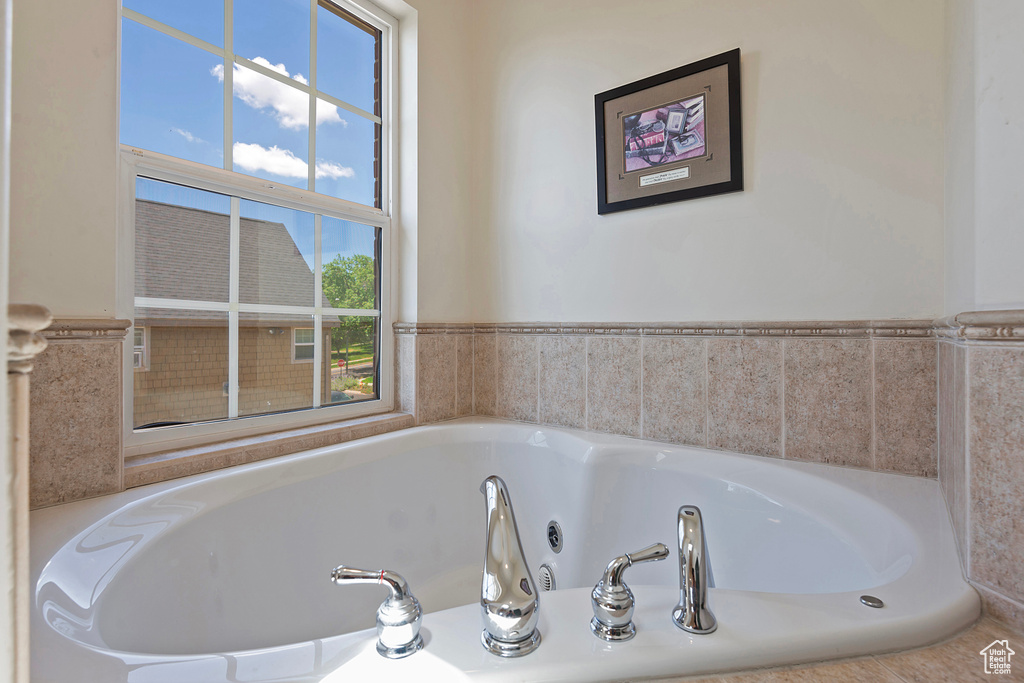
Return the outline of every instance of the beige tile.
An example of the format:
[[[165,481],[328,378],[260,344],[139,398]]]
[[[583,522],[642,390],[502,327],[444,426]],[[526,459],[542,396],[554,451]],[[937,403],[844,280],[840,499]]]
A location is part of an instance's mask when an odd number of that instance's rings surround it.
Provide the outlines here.
[[[395,335],[396,345],[396,409],[415,415],[416,343],[417,336],[408,334]]]
[[[970,577],[975,580],[1018,602],[1024,602],[1024,463],[1024,349],[986,346],[982,344],[968,348],[970,488]]]
[[[122,489],[121,429],[122,395],[122,372],[121,341],[51,342],[48,348],[37,357],[30,379],[30,506],[36,508],[116,492]]]
[[[650,683],[887,683],[902,683],[901,679],[872,658],[861,659],[797,667],[747,671],[715,676],[669,678],[657,679]]]
[[[456,335],[440,334],[417,335],[417,411],[418,423],[424,424],[456,417],[456,394],[457,390],[456,377],[457,360],[456,353]]]
[[[497,369],[496,356],[496,335],[492,333],[474,334],[474,370],[473,374],[474,388],[474,397],[473,410],[474,414],[492,416],[496,414],[496,373]]]
[[[952,445],[953,466],[955,469],[953,483],[956,504],[953,510],[952,518],[960,552],[965,567],[969,567],[968,526],[969,495],[968,484],[967,445],[967,348],[962,346],[955,346],[953,354],[954,375],[953,398]]]
[[[964,504],[956,499],[957,488],[954,482],[957,477],[962,475],[964,465],[962,456],[957,458],[953,448],[953,421],[955,381],[954,368],[954,345],[941,339],[938,344],[938,445],[939,449],[938,460],[939,482],[947,507],[954,522],[954,532],[958,538],[962,537],[962,528],[958,529],[956,522],[956,510]]]
[[[643,358],[643,438],[682,444],[705,446],[707,413],[705,340],[696,338],[651,337],[642,338]]]
[[[472,334],[460,334],[456,336],[457,360],[457,383],[456,416],[465,416],[473,414],[473,402],[474,338]]]
[[[538,418],[538,358],[537,337],[532,335],[513,335],[499,334],[496,340],[496,392],[495,403],[497,416],[524,421],[536,422]]]
[[[539,420],[542,424],[550,424],[581,429],[585,428],[586,392],[586,341],[585,337],[555,335],[538,338],[540,363]]]
[[[871,352],[869,340],[791,339],[785,341],[785,458],[867,468],[872,467],[871,428]]]
[[[710,447],[745,453],[777,457],[781,455],[782,433],[782,391],[783,349],[781,340],[765,339],[709,339],[707,343],[708,364],[708,443]]]
[[[639,337],[621,336],[592,336],[587,339],[587,429],[635,437],[639,437],[641,433],[641,341]]]
[[[1014,602],[1002,595],[991,590],[987,587],[975,584],[974,586],[981,596],[983,601],[983,607],[985,614],[1000,626],[1006,626],[1019,635],[1024,635],[1024,604]]]
[[[908,683],[934,683],[938,681],[965,683],[972,681],[1024,681],[1024,667],[1016,667],[1014,661],[1013,673],[1009,676],[985,675],[981,651],[995,640],[1009,638],[1012,650],[1022,652],[1016,644],[1024,645],[1024,641],[1017,638],[1003,627],[988,619],[983,619],[963,635],[953,641],[932,647],[878,658],[880,663]]]
[[[206,445],[129,458],[125,466],[124,479],[126,488],[183,477],[288,454],[295,453],[412,427],[416,423],[410,414],[390,413],[323,425],[318,425]]]
[[[875,404],[875,469],[929,477],[937,477],[937,350],[935,340],[875,339],[874,344]]]

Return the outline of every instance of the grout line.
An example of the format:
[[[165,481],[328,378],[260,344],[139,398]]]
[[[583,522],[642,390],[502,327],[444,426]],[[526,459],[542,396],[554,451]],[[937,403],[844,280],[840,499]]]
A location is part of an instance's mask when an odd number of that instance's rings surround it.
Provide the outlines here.
[[[540,337],[537,337],[535,342],[536,354],[536,364],[537,368],[536,373],[536,405],[535,422],[540,424],[540,376]]]
[[[886,665],[883,660],[889,657],[872,656],[871,658],[885,670],[889,674],[896,679],[905,683],[914,683],[914,681],[908,681]],[[889,656],[901,654],[902,653],[890,653]]]
[[[877,453],[877,399],[876,395],[877,389],[876,362],[876,341],[873,337],[870,341],[870,395],[869,395],[871,419],[871,442],[870,446],[871,452],[871,469],[878,472]]]
[[[964,562],[968,580],[972,575],[972,542],[973,538],[971,516],[971,485],[970,430],[970,393],[969,389],[970,365],[970,347],[966,345],[963,348],[963,378],[961,384],[963,407],[963,449],[964,471],[964,534],[965,538],[964,551]],[[954,373],[956,365],[954,359]]]
[[[584,395],[585,402],[584,419],[584,430],[589,430],[589,350],[590,336],[585,334],[584,339],[585,343],[584,348],[584,368],[585,372]]]
[[[640,396],[640,437],[641,439],[645,438],[644,433],[645,398],[644,391],[644,338],[641,334],[640,339]]]
[[[705,421],[704,447],[710,447],[710,384],[709,361],[709,339],[704,339],[702,344],[704,356],[704,374],[705,380],[704,385]]]
[[[786,460],[786,442],[787,430],[786,407],[786,346],[787,340],[783,339],[781,345],[781,353],[782,357],[781,370],[781,398],[780,402],[781,410],[781,433],[780,458]]]

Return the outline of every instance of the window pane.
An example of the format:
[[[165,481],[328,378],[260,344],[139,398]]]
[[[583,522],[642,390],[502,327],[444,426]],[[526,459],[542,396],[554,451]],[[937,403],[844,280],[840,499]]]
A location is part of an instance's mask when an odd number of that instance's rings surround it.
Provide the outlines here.
[[[335,308],[368,309],[377,309],[377,299],[379,274],[375,259],[377,228],[324,215],[321,226],[321,262],[323,266],[323,293],[328,306]]]
[[[215,71],[222,66],[222,60],[207,52],[130,20],[122,19],[120,142],[125,144],[217,167],[223,167],[223,86]]]
[[[229,302],[230,197],[218,194],[140,177],[136,181],[135,236],[135,296],[157,298]]]
[[[375,166],[378,156],[379,126],[372,121],[339,108],[323,100],[317,100],[316,157],[316,191],[325,194],[370,206],[378,206],[375,182]]]
[[[378,317],[345,317],[324,315],[323,328],[330,339],[330,394],[322,398],[323,403],[338,403],[377,399],[377,363]]]
[[[223,13],[223,2],[207,0],[175,0],[171,3],[164,0],[123,0],[123,6],[219,47],[223,47],[224,28]]]
[[[233,37],[234,53],[254,61],[261,60],[276,70],[307,84],[309,75],[310,15],[309,0],[234,0],[233,7],[234,32]]]
[[[371,113],[379,115],[379,108],[375,106],[375,70],[377,43],[377,31],[369,32],[369,27],[345,12],[333,6],[326,0],[321,0],[317,10],[317,89]]]
[[[233,78],[233,166],[235,171],[304,189],[308,188],[308,148],[309,94],[242,66],[235,64]]]
[[[312,316],[273,314],[253,314],[241,313],[239,332],[239,416],[246,416],[312,407],[314,366],[310,363],[293,363],[292,330],[297,327],[308,328],[313,324]]]
[[[315,294],[314,267],[314,216],[310,213],[247,200],[240,200],[240,270],[239,293],[241,303],[298,306],[313,306]]]
[[[135,325],[149,328],[148,371],[134,373],[134,428],[141,428],[167,423],[183,423],[222,419],[228,417],[228,314],[223,312],[135,308]]]
[[[295,344],[313,344],[314,340],[314,328],[295,328]]]

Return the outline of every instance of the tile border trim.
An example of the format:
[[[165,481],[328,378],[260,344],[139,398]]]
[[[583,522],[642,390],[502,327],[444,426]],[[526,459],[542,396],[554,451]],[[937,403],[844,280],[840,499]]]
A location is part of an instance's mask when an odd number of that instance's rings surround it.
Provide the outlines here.
[[[45,329],[41,333],[46,339],[52,342],[69,341],[119,341],[125,337],[132,324],[132,320],[122,319],[96,319],[63,318],[55,320]]]
[[[394,324],[394,333],[410,335],[445,334],[484,334],[488,333],[534,335],[607,335],[624,336],[775,337],[850,338],[893,337],[926,338],[934,336],[934,320],[909,320],[824,321],[755,321],[624,323],[572,322],[494,323],[415,323],[399,322]]]
[[[815,338],[941,338],[983,341],[1024,341],[1024,309],[962,312],[956,315],[937,319],[843,320],[831,321],[718,321],[641,323],[577,322],[423,323],[395,322],[393,332],[400,335],[456,334],[584,335],[655,336]]]

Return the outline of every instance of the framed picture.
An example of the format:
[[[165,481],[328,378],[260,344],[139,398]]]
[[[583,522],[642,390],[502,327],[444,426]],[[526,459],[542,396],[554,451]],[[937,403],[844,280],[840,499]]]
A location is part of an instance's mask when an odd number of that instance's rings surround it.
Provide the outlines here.
[[[602,214],[735,191],[743,190],[739,71],[740,49],[729,51],[595,95],[598,199],[598,213]]]

